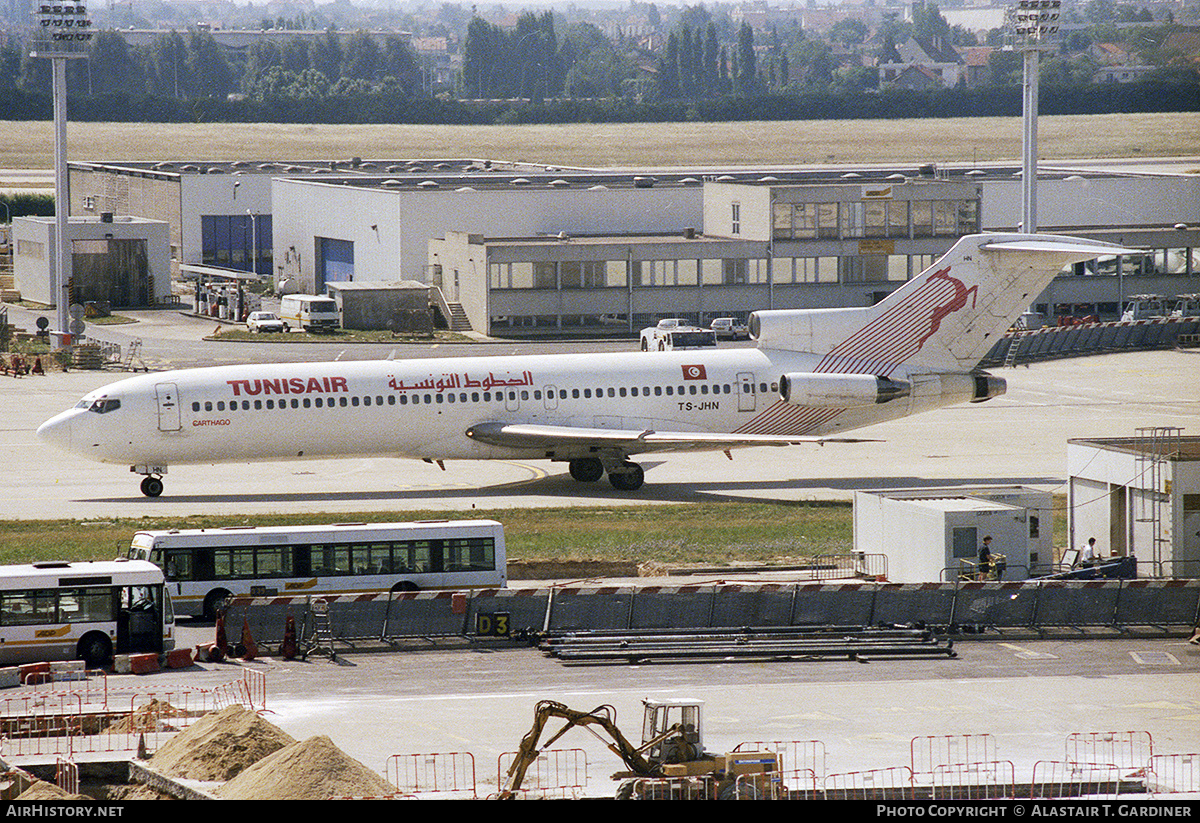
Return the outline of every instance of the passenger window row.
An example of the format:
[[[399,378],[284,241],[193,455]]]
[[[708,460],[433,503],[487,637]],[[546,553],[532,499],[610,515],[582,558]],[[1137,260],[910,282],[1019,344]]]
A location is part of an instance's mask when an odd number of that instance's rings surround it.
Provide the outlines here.
[[[626,386],[564,389],[491,391],[479,392],[450,392],[352,396],[315,397],[218,401],[193,401],[191,407],[193,412],[213,412],[313,408],[359,407],[456,403],[488,403],[509,400],[579,399],[595,399],[599,398],[728,395],[737,393],[735,386],[728,384],[711,384],[704,382],[694,382],[687,385]],[[777,391],[777,384],[760,383],[758,387],[759,392]],[[742,384],[740,393],[747,394],[754,392],[754,384]]]

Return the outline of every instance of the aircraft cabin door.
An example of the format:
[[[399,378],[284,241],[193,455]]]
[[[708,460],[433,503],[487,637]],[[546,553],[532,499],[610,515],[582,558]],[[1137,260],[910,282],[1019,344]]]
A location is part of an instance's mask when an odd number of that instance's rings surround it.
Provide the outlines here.
[[[756,401],[755,378],[754,373],[744,372],[737,374],[738,388],[738,412],[751,412],[755,410],[756,406]]]
[[[171,383],[160,383],[155,385],[158,411],[158,430],[163,431],[181,431],[181,413],[179,403],[177,384]]]
[[[518,411],[520,407],[520,403],[518,393],[515,389],[509,389],[505,391],[503,390],[505,401],[505,407],[507,411]]]
[[[545,408],[548,412],[557,410],[558,404],[558,390],[554,385],[549,385],[544,388],[544,398]]]

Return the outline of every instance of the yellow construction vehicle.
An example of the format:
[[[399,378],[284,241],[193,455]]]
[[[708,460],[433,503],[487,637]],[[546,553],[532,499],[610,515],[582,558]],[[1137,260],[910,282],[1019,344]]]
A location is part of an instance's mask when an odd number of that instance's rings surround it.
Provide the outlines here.
[[[581,727],[591,732],[626,765],[627,770],[613,774],[613,779],[622,781],[616,795],[618,799],[649,799],[675,797],[722,799],[762,799],[774,797],[780,792],[778,755],[774,752],[732,752],[720,755],[705,752],[702,743],[702,702],[694,700],[645,700],[641,746],[634,746],[617,728],[615,708],[604,704],[589,712],[574,710],[556,701],[544,700],[536,705],[533,727],[524,737],[499,795],[503,799],[514,799],[520,790],[528,769],[541,753],[574,727]],[[547,724],[553,718],[563,719],[565,724],[539,747],[538,742]]]

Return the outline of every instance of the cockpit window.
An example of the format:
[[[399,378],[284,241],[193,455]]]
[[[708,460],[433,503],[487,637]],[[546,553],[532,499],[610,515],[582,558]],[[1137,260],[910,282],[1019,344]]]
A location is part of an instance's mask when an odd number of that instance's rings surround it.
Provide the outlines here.
[[[102,397],[92,402],[88,410],[99,414],[103,414],[114,411],[120,408],[121,403],[119,399],[115,398],[106,398]]]

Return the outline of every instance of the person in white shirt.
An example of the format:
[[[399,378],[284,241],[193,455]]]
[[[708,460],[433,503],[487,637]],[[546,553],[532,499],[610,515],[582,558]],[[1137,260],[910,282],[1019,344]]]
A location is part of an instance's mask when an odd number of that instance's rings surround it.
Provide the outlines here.
[[[1084,567],[1090,567],[1094,565],[1098,559],[1095,548],[1096,538],[1091,537],[1080,551],[1080,556],[1078,562],[1079,566]]]

